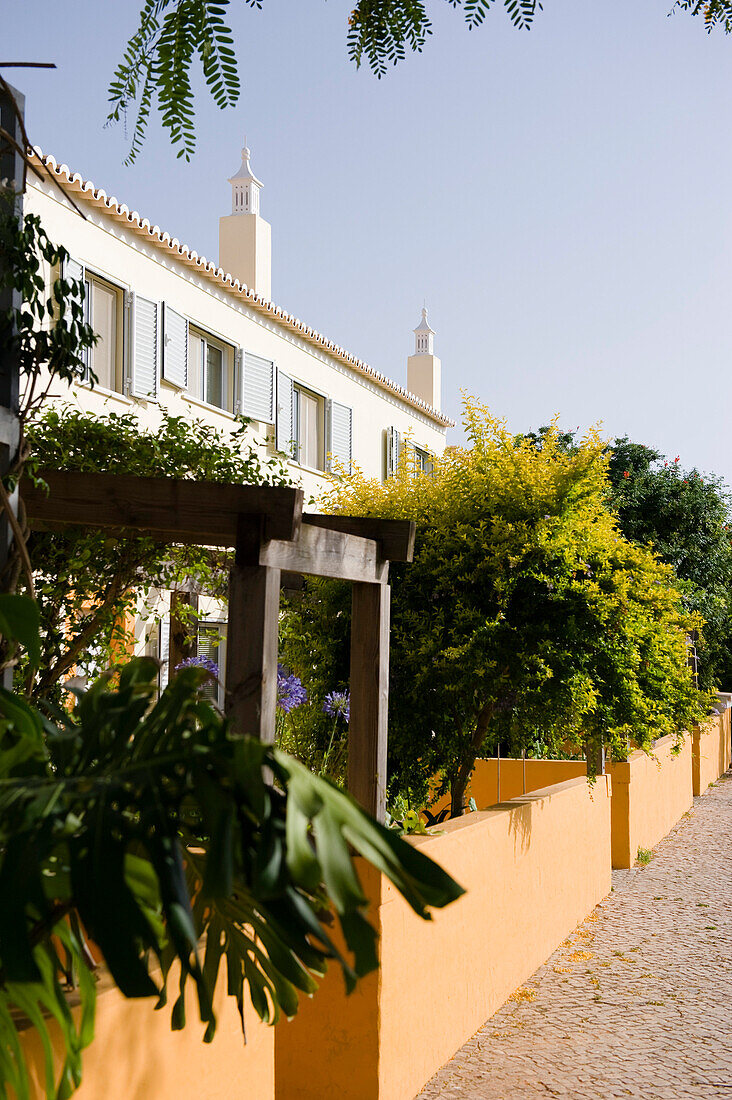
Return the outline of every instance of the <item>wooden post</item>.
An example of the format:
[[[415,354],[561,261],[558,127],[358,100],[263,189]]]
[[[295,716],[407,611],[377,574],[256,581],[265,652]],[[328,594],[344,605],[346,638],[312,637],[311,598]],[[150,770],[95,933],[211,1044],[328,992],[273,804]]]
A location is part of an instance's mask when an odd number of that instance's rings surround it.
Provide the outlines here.
[[[239,527],[236,558],[230,574],[226,655],[225,710],[236,733],[254,736],[270,744],[274,742],[277,691],[278,623],[281,574],[280,568],[243,564],[251,560],[252,544],[261,540],[261,525],[250,517],[242,517]]]
[[[354,583],[352,601],[348,788],[359,803],[380,822],[385,821],[388,718],[388,701],[390,589],[387,584]]]

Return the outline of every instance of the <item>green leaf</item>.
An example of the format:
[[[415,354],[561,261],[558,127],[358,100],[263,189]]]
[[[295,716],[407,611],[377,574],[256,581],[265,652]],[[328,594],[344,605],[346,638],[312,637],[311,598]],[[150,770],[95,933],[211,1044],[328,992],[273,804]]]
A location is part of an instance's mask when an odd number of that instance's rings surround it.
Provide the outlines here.
[[[38,604],[31,597],[22,595],[0,594],[0,634],[10,641],[20,643],[26,648],[31,665],[36,668],[39,664],[41,655],[39,632],[40,616]]]

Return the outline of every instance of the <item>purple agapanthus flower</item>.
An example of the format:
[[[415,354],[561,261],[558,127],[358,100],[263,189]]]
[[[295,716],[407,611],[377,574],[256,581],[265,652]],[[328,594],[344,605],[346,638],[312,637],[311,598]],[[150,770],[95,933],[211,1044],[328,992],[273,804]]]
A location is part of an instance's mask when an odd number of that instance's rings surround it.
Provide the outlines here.
[[[213,678],[218,679],[220,674],[220,670],[218,664],[210,657],[201,655],[187,658],[182,661],[175,667],[174,671],[177,672],[188,667],[200,667],[205,669]]]
[[[331,692],[326,695],[323,707],[323,712],[334,718],[342,716],[348,724],[350,718],[350,692]]]
[[[307,701],[307,692],[299,677],[286,671],[282,665],[278,665],[277,688],[277,707],[286,713],[290,712],[303,704]]]

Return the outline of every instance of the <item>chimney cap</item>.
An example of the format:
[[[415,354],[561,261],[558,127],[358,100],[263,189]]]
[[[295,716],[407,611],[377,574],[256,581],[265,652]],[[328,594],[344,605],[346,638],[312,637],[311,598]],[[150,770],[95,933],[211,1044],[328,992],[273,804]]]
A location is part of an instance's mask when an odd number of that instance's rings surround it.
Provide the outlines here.
[[[229,180],[230,184],[238,180],[251,180],[260,187],[264,186],[261,182],[254,174],[251,168],[250,161],[250,150],[245,144],[242,150],[242,160],[239,169]]]

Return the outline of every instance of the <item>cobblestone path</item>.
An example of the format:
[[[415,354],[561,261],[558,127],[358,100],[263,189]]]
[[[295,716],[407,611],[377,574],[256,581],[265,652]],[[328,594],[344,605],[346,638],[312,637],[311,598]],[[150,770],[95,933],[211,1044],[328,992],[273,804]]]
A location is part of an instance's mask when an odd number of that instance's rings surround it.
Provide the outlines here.
[[[659,845],[647,867],[613,873],[613,891],[555,953],[426,1086],[419,1100],[527,1100],[539,1097],[601,1098],[634,1097],[646,1100],[732,1100],[732,776],[729,772],[704,796]]]

